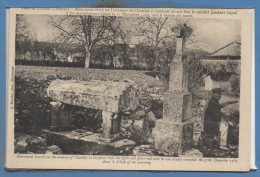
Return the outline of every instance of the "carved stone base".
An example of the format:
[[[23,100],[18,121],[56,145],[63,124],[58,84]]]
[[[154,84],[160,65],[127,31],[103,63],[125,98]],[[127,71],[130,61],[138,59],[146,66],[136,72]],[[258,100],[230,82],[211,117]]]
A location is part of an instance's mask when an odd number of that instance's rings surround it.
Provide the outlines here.
[[[169,122],[171,121],[165,119],[161,119],[156,122],[156,126],[153,130],[153,135],[155,139],[155,147],[156,149],[167,153],[171,155],[177,154],[179,155],[191,149],[192,149],[193,143],[193,123],[191,122],[181,123],[177,123]]]

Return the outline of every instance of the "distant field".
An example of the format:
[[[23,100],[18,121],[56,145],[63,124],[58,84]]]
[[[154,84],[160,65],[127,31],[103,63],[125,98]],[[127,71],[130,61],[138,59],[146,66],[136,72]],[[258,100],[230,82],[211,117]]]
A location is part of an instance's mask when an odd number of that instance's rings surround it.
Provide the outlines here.
[[[74,68],[54,67],[32,66],[20,66],[20,65],[15,67],[16,71],[16,76],[24,77],[29,78],[34,78],[39,80],[43,80],[45,79],[47,75],[54,74],[59,76],[71,78],[71,79],[88,80],[92,79],[97,80],[108,80],[119,81],[130,80],[134,81],[138,84],[142,85],[146,84],[151,87],[164,87],[164,83],[150,76],[143,74],[144,73],[148,71],[138,70],[120,70],[98,69],[92,69]]]

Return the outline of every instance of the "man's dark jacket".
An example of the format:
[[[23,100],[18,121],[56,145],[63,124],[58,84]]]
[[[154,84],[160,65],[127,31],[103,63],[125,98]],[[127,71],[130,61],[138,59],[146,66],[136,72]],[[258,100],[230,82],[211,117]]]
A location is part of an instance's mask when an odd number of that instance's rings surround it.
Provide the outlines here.
[[[219,132],[219,124],[221,120],[222,115],[221,111],[221,107],[219,101],[213,97],[212,96],[208,103],[207,107],[205,111],[204,122],[204,133],[208,134],[209,135],[217,136]]]

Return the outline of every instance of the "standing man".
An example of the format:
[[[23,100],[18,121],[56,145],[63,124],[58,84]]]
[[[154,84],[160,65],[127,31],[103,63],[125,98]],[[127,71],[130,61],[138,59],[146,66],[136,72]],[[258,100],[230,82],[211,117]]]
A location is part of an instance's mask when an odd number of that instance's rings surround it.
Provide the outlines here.
[[[210,142],[208,146],[210,148],[219,146],[219,127],[222,117],[221,106],[219,102],[219,101],[221,98],[223,90],[220,88],[215,88],[213,89],[212,90],[212,96],[209,101],[207,105],[207,107],[205,111],[204,122],[204,135]]]

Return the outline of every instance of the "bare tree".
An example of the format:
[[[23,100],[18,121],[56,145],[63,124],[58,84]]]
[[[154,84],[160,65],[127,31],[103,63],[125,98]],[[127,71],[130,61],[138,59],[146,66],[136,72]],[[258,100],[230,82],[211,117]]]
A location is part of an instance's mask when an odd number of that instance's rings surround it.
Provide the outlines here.
[[[25,56],[24,56],[27,51],[32,50],[32,44],[31,46],[32,37],[30,31],[30,26],[26,19],[26,16],[21,14],[17,14],[19,15],[16,15],[16,35],[15,40],[16,50],[16,54],[19,59],[24,59]]]
[[[116,17],[110,16],[87,16],[59,16],[61,17],[53,16],[50,17],[50,22],[54,27],[58,29],[60,39],[64,42],[78,43],[84,47],[85,63],[85,68],[89,68],[92,50],[96,44],[109,41],[113,38],[113,35],[117,25],[115,25],[116,21]]]
[[[169,30],[167,26],[168,18],[164,18],[162,17],[158,18],[144,17],[146,18],[141,18],[139,22],[138,29],[139,33],[144,37],[145,44],[146,43],[154,48],[154,53],[155,61],[154,65],[159,67],[160,63],[160,50],[163,45],[164,47],[165,42],[171,38],[172,36],[173,35],[169,33]]]
[[[16,17],[16,35],[28,35],[28,29],[29,25],[26,20],[26,17],[25,16],[21,14],[17,14]]]

